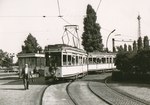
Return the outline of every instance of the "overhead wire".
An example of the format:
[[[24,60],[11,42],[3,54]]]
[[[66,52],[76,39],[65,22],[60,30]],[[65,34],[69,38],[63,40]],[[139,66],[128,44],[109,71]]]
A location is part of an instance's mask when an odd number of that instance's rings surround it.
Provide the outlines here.
[[[60,18],[65,22],[70,25],[72,24],[65,19],[63,17],[61,14],[61,10],[59,0],[57,0],[58,11],[59,13],[58,17]]]
[[[67,20],[62,17],[60,17],[63,21],[70,25],[71,25],[71,23],[67,21]]]
[[[48,17],[58,17],[56,16],[0,16],[0,18],[42,18],[45,17],[43,18]]]
[[[96,10],[96,14],[98,10],[102,1],[103,0],[100,0],[98,6]]]
[[[47,15],[39,16],[0,16],[0,18],[6,18],[4,17],[9,18],[38,18],[42,17],[45,18],[54,17],[58,17],[64,21],[66,23],[70,25],[72,24],[64,18],[61,13],[60,3],[59,0],[57,0],[58,12],[59,13],[58,16],[45,16]],[[102,1],[103,0],[99,0],[99,3],[97,7],[96,12],[98,12],[100,5]],[[112,31],[106,28],[102,27],[100,28],[108,32],[110,32]],[[81,31],[80,29],[79,31]]]

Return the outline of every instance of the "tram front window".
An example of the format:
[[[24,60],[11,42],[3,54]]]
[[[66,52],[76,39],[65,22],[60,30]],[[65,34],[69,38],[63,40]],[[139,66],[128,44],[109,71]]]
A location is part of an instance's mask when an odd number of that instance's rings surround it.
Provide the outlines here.
[[[52,53],[48,53],[47,57],[49,57],[45,60],[47,60],[47,66],[51,65],[50,64],[54,66],[54,65],[57,66],[61,66],[61,53],[59,52],[50,52]]]

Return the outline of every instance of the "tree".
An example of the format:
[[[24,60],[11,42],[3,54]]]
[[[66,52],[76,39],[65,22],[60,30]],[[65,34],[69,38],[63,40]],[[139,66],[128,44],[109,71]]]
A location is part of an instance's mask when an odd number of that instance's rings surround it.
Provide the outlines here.
[[[116,68],[124,72],[132,72],[133,63],[131,62],[133,62],[132,59],[133,58],[133,54],[128,52],[119,52],[116,56],[116,63],[115,61]]]
[[[128,45],[124,44],[124,51],[127,52],[127,46]]]
[[[142,38],[140,36],[138,39],[138,51],[141,51],[143,49],[142,42]]]
[[[135,40],[133,43],[133,52],[137,52],[137,45]]]
[[[145,73],[150,72],[150,50],[140,50],[142,51],[138,52],[134,58],[134,63],[137,68],[138,66],[138,71],[139,69],[138,73],[139,72]]]
[[[124,50],[122,45],[118,46],[120,47],[117,47],[118,52],[123,52]]]
[[[8,67],[10,67],[13,63],[13,61],[10,55],[8,54],[10,53],[4,52],[4,51],[0,49],[0,64],[3,68],[3,66]]]
[[[131,45],[128,45],[128,51],[131,52],[132,52],[132,48]]]
[[[149,50],[149,43],[148,36],[145,36],[143,41],[144,47],[145,50]]]
[[[22,46],[22,53],[36,53],[42,50],[42,49],[37,42],[36,38],[31,35],[31,34],[30,32],[26,40],[24,41],[25,45]]]
[[[100,31],[100,27],[101,28],[99,24],[97,23],[96,22],[97,18],[96,13],[90,4],[89,6],[88,4],[86,12],[86,17],[84,19],[84,31],[82,35],[82,44],[84,48],[87,52],[100,51],[104,50],[103,49],[102,38]]]

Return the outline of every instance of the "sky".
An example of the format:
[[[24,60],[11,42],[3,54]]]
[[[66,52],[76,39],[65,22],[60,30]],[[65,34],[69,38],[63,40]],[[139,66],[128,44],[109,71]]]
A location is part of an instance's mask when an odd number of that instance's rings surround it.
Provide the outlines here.
[[[141,36],[143,37],[147,35],[150,39],[150,33],[149,29],[150,25],[150,0],[5,0],[0,0],[0,49],[7,52],[16,54],[21,51],[21,47],[24,43],[25,40],[30,33],[36,38],[39,44],[43,48],[49,44],[58,44],[62,43],[62,37],[64,34],[64,26],[69,24],[74,25],[78,25],[79,27],[78,34],[81,39],[83,31],[83,19],[86,14],[86,8],[89,3],[97,13],[97,23],[99,23],[101,27],[100,31],[102,36],[104,47],[106,47],[106,40],[113,29],[117,30],[110,35],[108,42],[108,48],[112,51],[112,38],[115,38],[115,40],[121,40],[127,41],[132,40],[137,40],[138,32],[138,22],[137,17],[140,13],[141,19]],[[118,42],[116,41],[115,44],[117,46],[126,42]],[[64,16],[62,18],[58,17],[60,15]],[[100,1],[101,2],[98,9],[98,5]],[[58,1],[59,1],[59,10],[58,7]]]

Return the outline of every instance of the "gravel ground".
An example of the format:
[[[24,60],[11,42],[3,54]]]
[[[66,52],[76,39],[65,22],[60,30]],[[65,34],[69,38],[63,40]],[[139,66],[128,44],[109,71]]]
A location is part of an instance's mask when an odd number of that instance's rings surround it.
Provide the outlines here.
[[[117,84],[112,84],[110,85],[114,87],[112,88],[115,88],[125,92],[139,98],[147,101],[150,103],[150,85],[140,84],[121,84],[115,83]]]
[[[44,82],[44,78],[39,78],[34,80],[36,81],[34,83],[30,83],[29,90],[24,90],[24,88],[22,80],[17,78],[16,80],[13,76],[13,78],[4,78],[0,79],[0,105],[39,105],[41,101],[41,96],[43,92],[43,91],[47,86]]]

